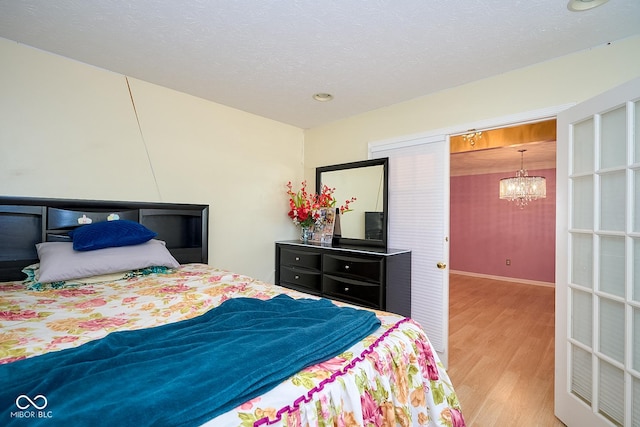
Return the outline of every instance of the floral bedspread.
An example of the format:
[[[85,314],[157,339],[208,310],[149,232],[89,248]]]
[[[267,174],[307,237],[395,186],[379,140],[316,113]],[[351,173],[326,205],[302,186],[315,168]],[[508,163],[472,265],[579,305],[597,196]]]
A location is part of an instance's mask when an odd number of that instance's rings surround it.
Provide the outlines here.
[[[458,400],[449,378],[422,329],[413,320],[385,312],[375,311],[383,325],[377,331],[339,356],[303,370],[270,391],[208,422],[207,426],[439,426],[465,426]],[[187,264],[170,274],[156,274],[105,283],[29,292],[21,282],[0,283],[0,364],[44,353],[80,345],[118,330],[146,328],[198,316],[230,298],[245,297],[268,299],[282,293],[297,298],[315,298],[308,295],[201,264]]]

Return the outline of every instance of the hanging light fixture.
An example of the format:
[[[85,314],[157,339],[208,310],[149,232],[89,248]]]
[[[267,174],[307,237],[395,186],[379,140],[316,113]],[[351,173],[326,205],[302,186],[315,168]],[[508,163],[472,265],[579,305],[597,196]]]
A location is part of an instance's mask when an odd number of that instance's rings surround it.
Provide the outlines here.
[[[470,133],[464,134],[462,136],[463,140],[468,143],[471,147],[471,148],[475,148],[476,142],[482,137],[482,133],[481,131],[477,131],[473,128]]]
[[[516,173],[515,177],[500,179],[500,185],[499,198],[514,202],[518,207],[522,208],[528,204],[528,202],[542,198],[546,198],[546,181],[545,177],[537,176],[528,176],[528,172],[524,167],[524,153],[525,149],[518,150],[521,154],[521,167]]]

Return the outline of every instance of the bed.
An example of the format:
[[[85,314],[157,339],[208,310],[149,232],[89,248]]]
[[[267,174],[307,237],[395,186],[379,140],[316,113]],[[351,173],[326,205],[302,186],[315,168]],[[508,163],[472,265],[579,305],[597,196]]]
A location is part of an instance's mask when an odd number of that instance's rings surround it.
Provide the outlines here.
[[[318,298],[208,265],[208,209],[206,205],[20,198],[0,197],[0,425],[106,425],[307,426],[465,426],[463,416],[452,384],[422,328],[410,318]]]

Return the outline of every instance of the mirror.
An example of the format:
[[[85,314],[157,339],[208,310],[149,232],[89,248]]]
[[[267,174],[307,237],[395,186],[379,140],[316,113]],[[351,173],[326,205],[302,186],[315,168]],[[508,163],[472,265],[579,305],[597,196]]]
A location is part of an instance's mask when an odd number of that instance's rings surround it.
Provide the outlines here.
[[[323,184],[335,189],[334,195],[337,209],[353,196],[358,199],[349,206],[352,210],[340,216],[339,222],[340,226],[335,232],[333,242],[338,245],[362,245],[386,248],[387,244],[388,179],[388,158],[382,158],[321,167],[316,168],[316,193],[320,194]]]

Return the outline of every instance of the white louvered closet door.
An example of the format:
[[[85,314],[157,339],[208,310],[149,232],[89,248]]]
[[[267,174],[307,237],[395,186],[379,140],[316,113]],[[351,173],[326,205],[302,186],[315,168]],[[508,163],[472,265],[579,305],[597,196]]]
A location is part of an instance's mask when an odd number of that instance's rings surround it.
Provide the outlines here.
[[[411,316],[422,325],[442,361],[446,366],[448,354],[448,292],[449,216],[449,137],[445,135],[370,147],[373,158],[389,157],[389,217],[388,244],[389,248],[408,249],[412,252],[412,266],[411,285],[412,293]]]
[[[556,345],[555,414],[569,427],[640,426],[640,78],[558,114],[557,223],[556,322]]]

